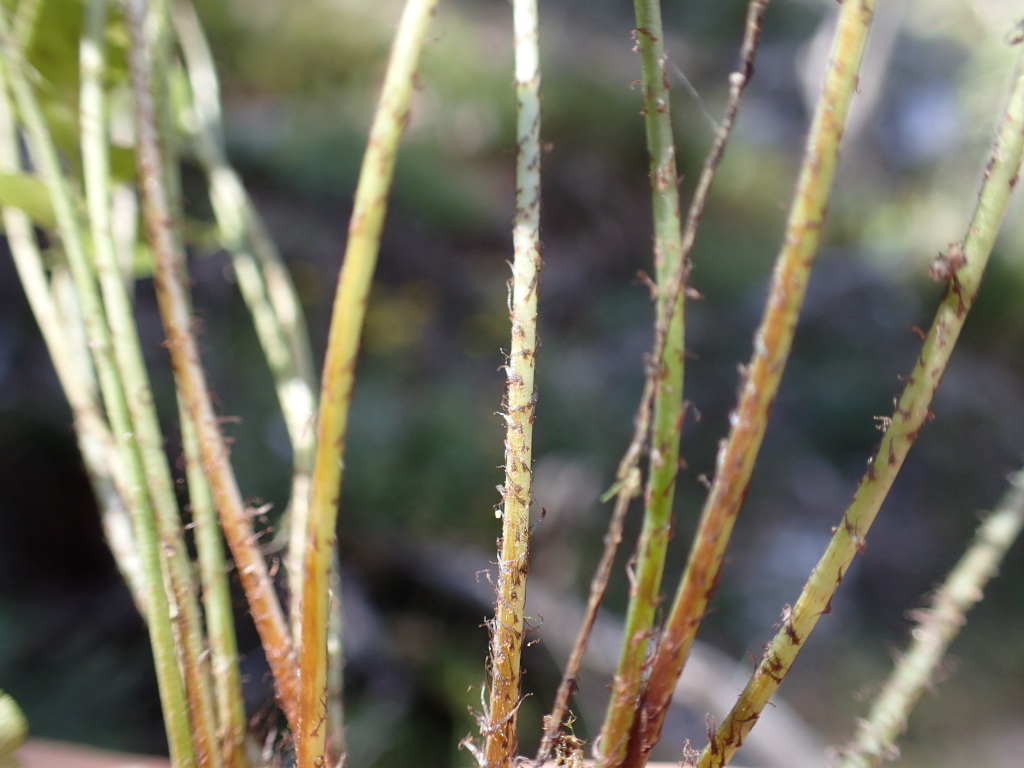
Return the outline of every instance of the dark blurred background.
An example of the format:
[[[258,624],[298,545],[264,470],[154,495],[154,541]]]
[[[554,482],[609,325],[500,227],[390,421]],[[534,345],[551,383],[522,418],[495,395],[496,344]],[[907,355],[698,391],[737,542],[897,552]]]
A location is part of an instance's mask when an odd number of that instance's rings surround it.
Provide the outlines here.
[[[401,156],[367,325],[353,416],[339,531],[348,619],[347,713],[352,766],[467,765],[456,743],[474,731],[484,674],[489,588],[483,575],[493,560],[502,445],[501,398],[514,155],[510,5],[502,0],[446,0],[437,14]],[[943,288],[927,278],[927,266],[966,226],[1017,53],[1004,39],[1020,9],[1011,1],[910,0],[880,9],[848,134],[822,249],[794,349],[716,601],[700,638],[750,671],[785,603],[792,603],[845,508],[879,438],[874,417],[887,414],[921,344],[911,327],[927,328]],[[535,497],[548,512],[533,541],[534,590],[557,600],[535,616],[540,642],[530,648],[522,714],[524,749],[529,752],[558,680],[558,618],[579,604],[597,556],[610,508],[598,502],[628,441],[651,337],[651,301],[636,273],[651,270],[649,201],[630,6],[605,0],[551,0],[543,5],[545,186]],[[0,267],[0,684],[21,702],[37,735],[159,753],[163,739],[146,635],[106,550],[72,435],[70,415],[8,257]],[[1015,200],[977,303],[933,407],[937,417],[922,433],[856,564],[780,692],[824,745],[845,742],[911,626],[906,616],[953,566],[984,508],[994,506],[1024,451],[1024,219]],[[230,150],[295,277],[320,361],[356,174],[400,2],[198,2],[220,68]],[[674,590],[738,385],[737,365],[748,360],[824,60],[834,2],[777,0],[769,10],[756,72],[696,243],[693,285],[704,297],[688,307],[687,422],[667,591]],[[1024,570],[1018,545],[954,647],[942,684],[917,709],[901,749],[907,766],[1018,766],[1024,751]],[[191,255],[203,349],[227,428],[243,493],[280,513],[288,498],[289,449],[270,381],[223,252],[198,249]],[[679,158],[687,200],[722,108],[742,29],[744,2],[665,4]],[[138,286],[140,323],[159,389],[170,391],[150,285]],[[698,707],[665,735],[661,757],[678,761],[687,737],[702,747],[707,710]],[[592,736],[606,691],[597,673],[575,703],[579,736]],[[253,709],[267,696],[254,634],[242,627]],[[208,210],[199,172],[185,168],[187,205],[196,217]],[[607,602],[609,627],[624,610],[627,584],[619,566]],[[760,764],[798,765],[809,756],[754,754]],[[745,681],[735,674],[721,680],[727,702]],[[632,549],[639,521],[632,517],[621,562]]]

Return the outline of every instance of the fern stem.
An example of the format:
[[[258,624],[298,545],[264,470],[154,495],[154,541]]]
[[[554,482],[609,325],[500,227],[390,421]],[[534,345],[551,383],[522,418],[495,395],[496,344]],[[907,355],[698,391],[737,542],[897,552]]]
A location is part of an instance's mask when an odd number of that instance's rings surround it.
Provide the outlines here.
[[[508,768],[518,754],[518,713],[521,685],[521,656],[524,638],[526,575],[528,570],[532,476],[533,426],[536,413],[535,369],[538,344],[537,319],[541,265],[540,240],[541,174],[541,75],[537,0],[516,0],[513,4],[513,22],[517,116],[516,203],[513,227],[514,255],[510,288],[511,345],[505,365],[506,387],[503,416],[506,426],[504,467],[505,471],[500,515],[502,520],[495,615],[491,625],[489,716],[483,724],[485,765],[491,768]]]
[[[79,450],[101,510],[101,521],[117,566],[126,582],[140,613],[145,615],[143,575],[125,501],[128,493],[118,451],[98,398],[96,377],[90,361],[86,343],[79,344],[69,331],[46,273],[31,219],[22,211],[5,205],[2,211],[4,230],[18,277],[49,353],[59,382],[71,408]],[[0,88],[0,171],[14,173],[19,170],[18,141],[5,88]]]
[[[784,370],[810,270],[814,262],[838,156],[839,143],[869,27],[873,2],[850,1],[843,7],[832,55],[832,62],[815,115],[782,250],[778,258],[766,310],[755,339],[755,349],[732,421],[729,436],[719,453],[715,478],[704,508],[685,571],[651,667],[650,677],[642,701],[643,716],[641,730],[634,735],[633,760],[646,761],[646,754],[658,740],[668,705],[718,580],[724,555],[766,429],[768,416]]]
[[[163,440],[129,300],[116,257],[110,222],[111,199],[106,96],[102,81],[105,74],[105,32],[107,12],[106,0],[93,0],[87,7],[81,51],[81,143],[93,262],[99,279],[105,311],[110,324],[114,355],[124,387],[136,445],[146,474],[146,486],[152,502],[174,598],[174,618],[180,643],[177,649],[186,680],[186,694],[189,698],[193,737],[200,765],[218,768],[222,765],[216,743],[213,698],[206,646],[192,566],[182,533],[183,525],[174,494],[172,477],[163,448]]]
[[[291,642],[280,605],[229,462],[228,451],[216,419],[191,326],[189,303],[182,275],[183,259],[171,230],[171,207],[164,184],[164,160],[161,154],[152,93],[153,76],[144,31],[147,5],[145,0],[130,0],[125,5],[131,43],[129,57],[136,111],[137,153],[144,216],[148,238],[156,259],[155,286],[179,393],[189,412],[198,433],[203,465],[219,512],[225,536],[232,551],[241,581],[274,678],[278,701],[290,723],[294,723],[297,679]]]
[[[368,298],[375,266],[400,137],[405,127],[417,67],[437,0],[409,0],[404,9],[392,49],[378,108],[373,121],[355,195],[346,248],[333,309],[321,385],[320,409],[317,430],[317,451],[312,479],[310,511],[307,529],[294,532],[305,544],[302,574],[300,646],[300,697],[296,740],[299,766],[319,766],[328,756],[326,739],[328,617],[331,601],[340,601],[340,595],[329,592],[350,405],[355,381],[355,369]]]
[[[87,255],[79,220],[75,213],[71,187],[63,173],[54,143],[26,76],[20,47],[2,45],[4,64],[25,127],[30,153],[49,191],[58,229],[74,282],[106,409],[126,467],[126,486],[145,583],[145,602],[152,640],[152,647],[174,768],[194,765],[197,757],[191,739],[185,688],[177,666],[173,628],[160,555],[163,547],[150,499],[147,495],[145,469],[135,437],[125,386],[118,369],[110,329],[92,266]],[[10,29],[5,12],[0,14],[0,36],[10,40]]]
[[[676,155],[673,136],[660,0],[634,0],[637,28],[634,33],[642,64],[643,106],[650,163],[649,168],[654,226],[654,258],[657,283],[657,317],[662,355],[652,362],[654,383],[652,428],[649,449],[649,474],[644,496],[645,510],[631,586],[624,638],[604,724],[594,749],[597,765],[603,768],[620,765],[625,755],[643,680],[643,670],[657,607],[671,527],[673,502],[679,463],[679,445],[684,413],[683,390],[684,371],[685,291],[672,287],[685,272]]]
[[[175,5],[174,19],[190,82],[194,123],[192,127],[193,150],[209,179],[211,201],[222,244],[229,251],[242,295],[252,316],[257,335],[271,371],[293,451],[293,485],[288,508],[304,529],[309,497],[309,482],[315,450],[315,434],[311,426],[315,409],[315,375],[305,322],[294,284],[280,255],[267,233],[236,171],[230,165],[224,147],[218,80],[212,56],[193,6],[187,2]],[[301,577],[296,576],[293,594],[298,594]]]
[[[564,671],[550,716],[547,721],[537,759],[541,763],[549,757],[554,746],[556,735],[561,726],[591,632],[610,577],[613,561],[622,537],[625,514],[631,499],[639,492],[640,484],[639,462],[650,426],[653,397],[657,384],[654,375],[648,375],[634,422],[634,434],[617,470],[616,484],[607,496],[615,495],[615,502],[601,557],[592,579],[585,614]],[[669,305],[675,305],[675,295],[685,290],[689,271],[689,258],[708,197],[739,109],[741,99],[751,76],[760,40],[763,19],[769,0],[750,0],[740,56],[740,68],[729,76],[729,100],[724,118],[717,128],[714,140],[706,158],[687,215],[686,223],[682,233],[682,256],[667,287],[670,296]],[[657,319],[652,360],[658,361],[663,358],[671,314]]]
[[[859,722],[853,741],[845,750],[838,768],[868,768],[879,765],[896,751],[895,740],[905,730],[908,717],[933,676],[949,646],[964,625],[967,612],[982,598],[984,587],[997,574],[1000,564],[1024,527],[1024,474],[1018,473],[1009,479],[1010,487],[994,511],[981,523],[971,544],[935,595],[929,608],[917,612],[917,624],[911,634],[913,641],[898,661],[891,675],[876,698],[866,719]]]
[[[195,427],[184,403],[178,401],[191,514],[195,532],[195,541],[202,587],[202,595],[210,653],[209,662],[216,705],[216,716],[210,718],[217,726],[216,734],[221,760],[229,768],[245,768],[248,764],[244,749],[246,721],[238,659],[238,650],[224,548],[215,506],[208,482],[202,468],[202,458]]]

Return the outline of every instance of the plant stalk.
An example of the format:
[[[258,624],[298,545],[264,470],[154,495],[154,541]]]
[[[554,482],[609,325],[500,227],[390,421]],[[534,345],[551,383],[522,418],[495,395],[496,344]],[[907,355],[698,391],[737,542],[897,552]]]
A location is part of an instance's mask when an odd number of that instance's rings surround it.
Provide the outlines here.
[[[223,247],[228,251],[241,294],[251,315],[258,338],[274,380],[276,392],[293,453],[291,490],[287,509],[278,527],[287,542],[286,571],[289,589],[289,621],[293,642],[298,642],[301,624],[300,606],[303,581],[302,565],[309,514],[311,477],[316,449],[315,417],[317,396],[312,356],[304,317],[294,284],[283,261],[235,169],[230,164],[224,147],[219,84],[213,58],[193,4],[181,1],[173,6],[173,20],[191,86],[192,110],[192,150],[209,178],[210,198]],[[330,620],[333,626],[328,658],[330,729],[338,739],[342,728],[340,615],[336,609]]]
[[[404,9],[390,56],[380,101],[373,121],[355,195],[346,248],[333,309],[321,385],[320,409],[317,427],[317,450],[312,481],[310,511],[307,528],[293,533],[305,542],[302,571],[303,585],[300,607],[301,623],[299,647],[300,694],[296,740],[299,766],[320,766],[341,756],[329,756],[326,730],[328,711],[327,671],[328,617],[331,600],[338,601],[341,595],[329,592],[350,405],[355,381],[355,369],[368,298],[376,262],[399,140],[406,124],[415,74],[437,0],[409,0]]]
[[[198,585],[194,578],[188,550],[184,540],[182,521],[173,490],[173,483],[163,446],[162,435],[134,321],[130,300],[117,261],[111,229],[111,201],[109,152],[107,138],[107,106],[103,80],[106,70],[105,37],[107,10],[106,0],[92,0],[87,6],[81,50],[81,145],[94,267],[98,276],[105,310],[110,325],[114,356],[125,390],[134,439],[146,476],[146,487],[151,498],[174,599],[174,621],[180,643],[177,649],[186,680],[186,694],[189,698],[193,738],[200,766],[218,768],[223,764],[216,743],[213,697],[205,635],[198,605]]]
[[[894,742],[906,728],[909,715],[932,680],[949,646],[966,622],[965,616],[983,596],[984,587],[997,574],[1000,564],[1024,527],[1024,475],[1019,472],[1009,479],[1010,487],[996,508],[980,525],[973,541],[933,598],[930,608],[916,612],[917,624],[911,634],[913,640],[905,654],[900,657],[890,677],[875,700],[867,718],[859,722],[853,741],[844,751],[838,768],[870,768],[899,754]]]
[[[144,32],[147,3],[143,0],[128,0],[125,6],[131,44],[129,54],[136,114],[137,156],[143,211],[148,239],[154,252],[156,267],[154,282],[178,389],[197,430],[203,466],[219,513],[224,533],[230,547],[274,680],[278,702],[290,724],[296,722],[297,676],[291,640],[274,588],[229,462],[229,455],[215,414],[191,326],[189,303],[182,276],[184,261],[171,230],[171,207],[164,181],[164,162],[161,155],[152,91],[152,70]]]
[[[536,0],[514,0],[513,13],[517,123],[516,203],[513,232],[514,255],[510,291],[511,346],[504,369],[507,378],[503,416],[506,425],[504,478],[500,516],[502,520],[495,616],[491,623],[490,672],[490,699],[487,716],[482,726],[485,742],[484,757],[487,768],[509,768],[518,753],[518,713],[521,685],[521,656],[524,638],[526,579],[528,569],[532,486],[533,425],[536,414],[535,366],[538,346],[537,323],[540,272],[542,268],[540,234],[541,182],[541,75],[538,7]]]
[[[195,428],[184,404],[179,402],[180,419],[191,515],[195,532],[195,541],[202,587],[202,595],[210,655],[209,662],[216,705],[216,716],[211,720],[217,724],[216,736],[222,763],[229,768],[248,768],[244,747],[246,720],[238,657],[237,638],[227,573],[227,565],[221,531],[213,498],[202,465],[201,454]]]
[[[603,727],[593,750],[598,767],[603,768],[620,765],[625,755],[643,680],[643,671],[657,607],[668,542],[671,532],[675,483],[679,467],[679,446],[684,414],[683,387],[684,374],[685,290],[671,288],[680,274],[685,279],[676,152],[673,139],[669,89],[660,0],[634,0],[637,27],[633,34],[642,63],[643,110],[650,163],[649,167],[654,227],[654,258],[657,287],[657,324],[664,338],[662,355],[651,363],[654,382],[652,430],[648,452],[649,463],[643,523],[630,582],[630,596],[623,643]]]
[[[175,768],[195,765],[197,757],[191,737],[185,688],[179,672],[168,596],[169,584],[165,582],[161,558],[163,543],[158,532],[151,500],[147,493],[145,472],[139,446],[136,441],[124,383],[117,367],[110,329],[92,265],[87,255],[70,185],[63,172],[56,148],[27,78],[21,49],[14,45],[3,45],[3,62],[25,129],[31,157],[48,189],[64,251],[73,280],[106,409],[124,462],[128,505],[130,510],[145,584],[144,602],[152,640],[152,647],[172,760]],[[6,14],[0,11],[0,37],[10,41],[11,33]]]
[[[638,466],[650,425],[653,396],[656,386],[655,377],[649,375],[646,379],[640,405],[635,418],[633,437],[616,473],[616,485],[609,494],[614,493],[615,502],[600,561],[593,577],[583,621],[566,665],[551,714],[546,722],[543,739],[536,759],[541,763],[550,757],[556,736],[561,726],[597,613],[608,583],[615,555],[622,538],[625,514],[631,499],[639,492],[640,482]],[[729,100],[724,118],[718,126],[712,146],[706,158],[688,213],[682,236],[682,256],[669,286],[671,298],[668,303],[674,307],[676,294],[686,289],[690,255],[711,187],[738,112],[743,93],[752,75],[761,33],[763,18],[770,0],[752,0],[749,5],[740,55],[740,68],[730,75]],[[670,315],[658,318],[655,335],[655,345],[650,359],[657,361],[663,358]]]
[[[18,276],[46,346],[62,389],[68,400],[74,418],[76,441],[101,511],[102,525],[120,571],[141,614],[145,615],[143,575],[125,501],[129,496],[118,450],[99,402],[95,372],[92,368],[86,343],[79,344],[68,331],[46,273],[32,222],[25,212],[5,205],[2,212],[4,230]],[[19,172],[18,141],[5,86],[0,91],[0,171],[13,173]]]

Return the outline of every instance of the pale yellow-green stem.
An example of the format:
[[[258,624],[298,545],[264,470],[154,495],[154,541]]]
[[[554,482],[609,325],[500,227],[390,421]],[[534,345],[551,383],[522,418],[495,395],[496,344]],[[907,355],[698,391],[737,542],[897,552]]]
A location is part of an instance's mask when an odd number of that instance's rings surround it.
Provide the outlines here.
[[[260,343],[274,378],[279,402],[293,449],[293,486],[290,509],[305,521],[309,497],[309,479],[315,448],[315,376],[304,318],[295,287],[277,250],[265,231],[240,178],[228,161],[223,145],[218,80],[212,57],[193,6],[188,3],[177,3],[174,18],[191,86],[193,126],[192,135],[196,157],[208,175],[211,201],[223,244],[230,254],[241,292],[250,310]]]
[[[635,417],[633,438],[617,470],[616,483],[606,496],[615,496],[615,504],[606,534],[601,558],[593,576],[584,617],[565,668],[551,713],[546,723],[537,761],[542,763],[551,756],[557,734],[561,728],[567,707],[593,626],[610,577],[613,561],[622,538],[625,514],[631,499],[638,493],[641,485],[639,463],[650,426],[654,395],[658,387],[657,366],[647,377],[639,408]],[[675,294],[685,290],[689,269],[688,260],[711,187],[738,112],[742,96],[752,74],[768,0],[752,0],[749,5],[740,55],[740,67],[729,76],[729,101],[724,118],[719,125],[711,148],[707,156],[691,202],[681,240],[682,257],[664,288],[670,307],[675,305]],[[655,344],[650,360],[657,361],[663,358],[667,340],[667,330],[674,317],[670,315],[659,315],[655,327]]]
[[[309,484],[315,447],[315,379],[304,318],[293,283],[277,250],[265,230],[239,176],[229,162],[224,147],[219,83],[212,55],[193,4],[179,1],[172,6],[172,16],[191,89],[191,106],[187,128],[192,136],[192,149],[208,177],[211,202],[218,226],[221,243],[230,255],[241,292],[249,311],[274,380],[279,402],[293,450],[292,488],[288,508],[292,520],[304,527],[308,514]],[[231,702],[221,701],[221,707],[229,706],[233,732],[244,730],[244,714]],[[289,593],[297,596],[301,590],[301,568],[288,565]],[[291,600],[293,641],[296,637],[298,599]],[[226,655],[220,661],[214,660],[215,668],[231,669]],[[303,543],[303,537],[295,536],[288,546]],[[300,562],[302,558],[290,553],[288,563]],[[217,641],[211,626],[211,644]]]
[[[866,719],[859,721],[853,742],[844,749],[837,768],[867,768],[877,766],[897,752],[895,741],[906,728],[909,715],[932,680],[949,646],[966,622],[965,615],[982,598],[984,587],[995,576],[1008,550],[1018,538],[1024,525],[1024,475],[1019,472],[1010,478],[1010,487],[994,511],[981,523],[971,544],[935,595],[929,608],[916,612],[917,623],[911,634],[912,641],[906,652],[899,658],[891,675],[876,698]]]
[[[224,547],[214,501],[203,469],[197,435],[190,416],[183,404],[179,403],[179,409],[191,514],[195,535],[195,542],[202,586],[202,596],[210,655],[209,661],[216,704],[216,737],[222,761],[227,768],[246,768],[248,762],[245,752],[246,719],[238,660],[238,650]]]
[[[500,516],[502,521],[494,618],[490,625],[490,701],[481,725],[484,740],[484,764],[489,768],[509,768],[517,756],[521,671],[529,549],[532,466],[533,425],[536,412],[535,366],[538,345],[537,314],[540,274],[541,140],[539,19],[536,0],[515,0],[513,7],[517,125],[516,204],[513,225],[513,258],[509,303],[511,342],[505,367],[506,387],[502,416],[506,424],[504,478]]]
[[[350,405],[355,381],[355,371],[366,306],[376,263],[399,141],[406,123],[416,70],[437,0],[409,0],[405,6],[392,48],[378,108],[372,124],[356,190],[344,259],[335,298],[321,385],[320,409],[317,430],[317,451],[312,482],[310,511],[307,529],[292,534],[303,537],[305,544],[302,572],[301,621],[299,648],[300,701],[295,735],[299,766],[314,768],[325,765],[337,745],[327,744],[328,693],[327,688],[327,628],[331,600],[338,601],[341,595],[329,593]]]
[[[181,203],[182,199],[180,163],[181,151],[181,133],[178,126],[173,86],[175,77],[175,41],[171,26],[170,0],[146,0],[147,10],[144,29],[154,79],[152,84],[155,118],[164,167],[162,171],[171,220],[178,221],[182,219]]]
[[[936,264],[935,274],[950,276],[947,289],[924,343],[922,351],[890,418],[881,442],[831,541],[792,609],[785,612],[778,632],[767,648],[758,667],[736,704],[701,755],[700,768],[715,768],[726,764],[762,712],[822,615],[830,611],[831,600],[855,555],[866,547],[866,535],[917,435],[931,417],[930,405],[977,291],[1017,176],[1024,148],[1024,69],[1018,68],[1015,83],[986,169],[977,206],[962,244],[952,244]]]
[[[125,475],[116,446],[98,399],[96,376],[91,364],[86,342],[69,333],[69,329],[77,328],[81,323],[66,320],[65,316],[78,312],[61,312],[48,280],[32,222],[24,212],[5,206],[2,213],[5,234],[20,281],[47,348],[59,381],[71,408],[75,423],[75,432],[82,458],[101,510],[102,525],[118,566],[141,613],[145,614],[143,575],[124,499],[128,497]],[[0,89],[0,171],[13,173],[20,170],[18,141],[5,89]]]
[[[194,154],[208,176],[211,201],[222,244],[229,253],[240,290],[248,308],[273,379],[293,453],[292,487],[286,514],[279,528],[287,539],[288,554],[285,560],[290,596],[290,625],[294,640],[298,640],[302,583],[302,562],[310,499],[310,482],[316,446],[315,433],[316,387],[311,351],[302,311],[292,279],[272,240],[268,236],[238,174],[230,164],[224,147],[218,78],[211,53],[193,4],[179,1],[173,8],[174,23],[191,87],[191,107],[188,124]],[[333,688],[340,688],[340,652],[335,648],[329,662]],[[331,702],[337,710],[341,699],[332,696]],[[339,711],[333,717],[340,722]]]

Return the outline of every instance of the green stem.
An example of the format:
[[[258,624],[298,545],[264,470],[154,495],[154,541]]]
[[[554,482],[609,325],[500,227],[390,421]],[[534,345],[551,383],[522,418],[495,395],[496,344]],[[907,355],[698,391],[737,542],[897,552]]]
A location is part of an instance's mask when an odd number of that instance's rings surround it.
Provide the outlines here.
[[[646,379],[641,401],[634,422],[634,434],[617,471],[615,488],[607,495],[615,494],[615,504],[606,536],[601,558],[593,576],[584,617],[564,671],[551,714],[547,721],[537,760],[542,762],[550,757],[557,734],[561,726],[591,632],[610,577],[614,558],[622,538],[625,514],[632,498],[639,492],[640,484],[639,462],[650,425],[656,377],[650,374]],[[710,191],[736,118],[742,96],[752,74],[768,0],[752,0],[749,6],[740,57],[740,69],[729,76],[729,103],[705,162],[693,196],[682,235],[682,256],[667,288],[671,298],[667,304],[674,306],[676,294],[685,290],[689,269],[689,257]],[[663,360],[668,326],[672,319],[672,315],[659,317],[656,325],[654,349],[650,358],[656,361]]]
[[[140,613],[145,615],[143,578],[134,536],[124,500],[129,495],[116,445],[99,403],[95,373],[91,365],[86,342],[78,345],[67,329],[75,325],[64,321],[48,281],[32,222],[22,211],[5,206],[2,213],[6,237],[19,279],[50,355],[58,379],[71,407],[79,449],[101,511],[102,524],[117,565],[129,588]],[[0,169],[6,172],[19,171],[18,144],[9,102],[4,88],[0,93]]]
[[[852,744],[845,749],[839,768],[867,768],[878,765],[895,752],[895,740],[905,730],[908,717],[932,678],[948,648],[965,623],[965,616],[982,597],[985,586],[997,574],[1000,564],[1024,527],[1024,474],[1018,473],[1010,478],[1010,488],[994,511],[980,525],[973,541],[932,600],[930,608],[917,612],[917,625],[912,632],[913,642],[897,663],[889,679],[876,699],[867,718],[860,721]]]
[[[224,548],[213,498],[203,470],[200,450],[195,428],[184,404],[180,403],[179,408],[191,513],[201,578],[203,602],[210,649],[210,663],[216,703],[217,736],[222,762],[229,768],[245,768],[248,764],[244,748],[246,721],[238,661],[238,651]]]
[[[159,138],[163,165],[163,186],[165,187],[169,213],[173,221],[182,221],[181,207],[182,191],[180,167],[181,143],[174,98],[172,89],[175,73],[174,37],[171,26],[170,0],[146,0],[145,37],[153,75],[152,90],[154,97],[155,124]]]
[[[918,359],[865,476],[823,556],[812,573],[795,606],[784,613],[780,629],[768,647],[756,671],[734,707],[701,756],[700,768],[725,765],[755,722],[788,671],[821,616],[830,611],[831,600],[855,555],[866,547],[866,535],[916,437],[932,415],[930,405],[969,310],[973,304],[1024,155],[1024,70],[1020,68],[986,169],[977,207],[962,244],[953,244],[940,262],[952,275]]]
[[[635,0],[637,28],[634,33],[641,59],[645,117],[654,225],[654,259],[658,287],[657,310],[658,324],[664,339],[662,356],[653,362],[655,382],[652,429],[649,451],[649,474],[645,494],[645,512],[631,585],[624,640],[603,728],[595,747],[595,757],[600,768],[619,765],[625,757],[630,732],[637,707],[660,588],[671,527],[675,484],[679,466],[679,445],[684,413],[683,395],[685,290],[672,290],[678,275],[685,273],[675,147],[673,137],[663,28],[659,0]]]
[[[317,452],[312,480],[310,511],[307,530],[294,532],[305,544],[302,572],[300,651],[299,666],[300,691],[296,740],[299,766],[320,766],[328,756],[325,723],[327,719],[327,628],[331,600],[338,601],[341,595],[329,593],[350,404],[355,381],[355,369],[364,320],[397,153],[397,147],[407,119],[415,74],[437,0],[409,0],[405,6],[392,49],[379,104],[369,136],[356,191],[346,249],[333,309],[321,385],[320,410],[317,428]]]
[[[286,520],[281,523],[282,532],[306,530],[310,498],[310,480],[316,448],[315,433],[310,427],[315,415],[316,399],[315,375],[306,327],[295,287],[281,258],[237,174],[228,161],[224,146],[218,79],[213,58],[192,3],[175,3],[173,16],[191,87],[193,122],[191,126],[193,151],[208,177],[210,197],[219,230],[220,241],[230,254],[240,290],[249,311],[272,375],[293,452],[292,486]],[[298,636],[304,536],[293,535],[289,537],[286,562],[291,600],[290,622],[294,639]],[[340,659],[332,658],[331,670],[341,671]],[[340,687],[340,680],[334,680],[334,687]]]
[[[175,20],[192,88],[193,107],[196,123],[193,137],[196,155],[208,176],[211,189],[211,199],[223,244],[231,255],[243,297],[250,308],[259,339],[273,374],[278,397],[294,452],[295,475],[305,477],[307,485],[316,445],[309,424],[315,409],[314,371],[305,322],[294,284],[280,255],[267,233],[238,175],[230,165],[223,145],[218,83],[212,57],[193,7],[189,3],[176,6]],[[297,488],[290,503],[294,505],[308,495],[308,486],[300,494]]]

